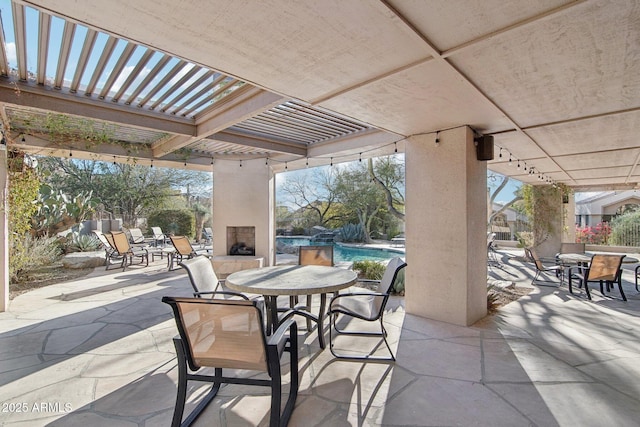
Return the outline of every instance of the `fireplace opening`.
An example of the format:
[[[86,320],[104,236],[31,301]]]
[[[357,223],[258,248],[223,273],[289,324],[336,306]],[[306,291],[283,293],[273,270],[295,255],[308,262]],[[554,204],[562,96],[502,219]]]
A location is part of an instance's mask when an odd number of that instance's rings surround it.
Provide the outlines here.
[[[251,256],[255,256],[255,227],[249,226],[243,226],[227,227],[227,254],[230,255]]]

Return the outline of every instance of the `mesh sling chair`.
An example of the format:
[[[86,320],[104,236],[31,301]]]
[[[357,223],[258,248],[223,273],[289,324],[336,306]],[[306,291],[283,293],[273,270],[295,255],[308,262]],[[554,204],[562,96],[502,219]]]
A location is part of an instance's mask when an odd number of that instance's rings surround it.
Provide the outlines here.
[[[283,322],[271,336],[267,337],[263,325],[262,314],[253,301],[245,300],[243,295],[237,294],[242,300],[163,297],[162,301],[172,307],[179,334],[174,340],[177,356],[179,378],[177,396],[172,423],[173,427],[191,425],[217,394],[222,383],[262,386],[271,387],[270,427],[286,426],[293,411],[299,387],[297,327],[292,318]],[[189,381],[212,382],[211,389],[189,415],[182,421],[188,385]],[[290,353],[290,384],[289,395],[284,407],[281,411],[282,391],[282,370],[280,362],[284,350]],[[223,368],[261,371],[268,373],[269,379],[223,376]],[[202,367],[215,367],[213,375],[197,374]],[[288,330],[289,336],[284,335]]]
[[[112,265],[111,261],[115,259],[119,259],[120,257],[115,247],[112,236],[109,234],[105,234],[97,230],[93,230],[93,232],[98,238],[102,244],[105,250],[105,262],[106,270],[108,270],[110,265]]]
[[[531,283],[533,285],[537,281],[544,282],[555,283],[555,281],[549,280],[538,280],[542,275],[546,273],[555,273],[556,278],[560,278],[560,282],[558,284],[560,286],[564,272],[564,266],[556,264],[554,259],[554,265],[545,265],[540,257],[539,258],[534,248],[524,248],[526,257],[534,263],[536,271],[536,273]],[[541,285],[544,286],[550,286],[548,285]]]
[[[329,309],[330,322],[329,333],[331,353],[338,359],[354,360],[385,361],[395,361],[395,357],[386,339],[387,333],[383,323],[383,317],[385,309],[391,290],[400,270],[408,265],[400,258],[395,257],[389,261],[382,279],[377,281],[377,289],[373,292],[366,292],[365,288],[361,291],[339,294],[332,299]],[[334,329],[336,334],[366,336],[377,336],[382,338],[390,354],[390,358],[367,355],[359,356],[339,354],[334,351],[333,334]],[[370,322],[379,321],[381,332],[355,331],[339,329],[337,325],[338,314]]]
[[[298,265],[311,265],[332,266],[334,265],[333,250],[333,245],[312,245],[308,246],[299,246],[298,251]],[[306,300],[306,310],[311,313],[312,295],[307,295]],[[294,303],[298,302],[297,297],[290,297],[290,304],[293,309]],[[307,331],[310,331],[312,327],[310,319],[307,319]]]
[[[195,257],[199,255],[207,255],[212,256],[212,253],[200,253],[195,249],[193,247],[186,236],[169,236],[170,240],[175,249],[175,253],[170,254],[169,269],[173,269],[173,264],[175,259],[181,262],[185,259],[190,259]]]
[[[128,265],[131,265],[134,257],[140,258],[140,263],[146,262],[147,267],[149,263],[148,251],[145,248],[133,247],[129,244],[128,238],[124,232],[120,231],[113,231],[108,235],[104,235],[111,244],[110,236],[113,240],[113,244],[118,254],[123,257],[121,265],[124,271]]]
[[[619,291],[623,300],[628,301],[622,289],[621,268],[622,261],[625,255],[609,255],[597,254],[592,256],[591,261],[588,267],[582,271],[579,269],[575,273],[569,268],[569,291],[573,293],[572,283],[573,279],[579,280],[580,287],[584,286],[588,299],[592,298],[588,286],[588,282],[599,282],[600,288],[600,292],[605,295],[603,287],[606,283],[607,292],[613,287],[614,282],[617,282]]]
[[[187,271],[190,282],[194,291],[192,296],[199,297],[208,296],[212,298],[217,294],[236,294],[235,292],[221,291],[217,291],[221,286],[224,290],[224,280],[219,280],[214,270],[210,259],[201,255],[193,258],[181,261],[178,265]],[[264,299],[260,296],[250,298],[257,303],[256,304],[263,314],[265,308]],[[267,315],[267,320],[271,319]]]

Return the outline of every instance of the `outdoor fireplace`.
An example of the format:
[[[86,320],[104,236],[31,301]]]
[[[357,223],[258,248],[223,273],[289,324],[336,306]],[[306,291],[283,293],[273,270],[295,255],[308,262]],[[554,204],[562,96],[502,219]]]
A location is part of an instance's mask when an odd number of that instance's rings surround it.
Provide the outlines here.
[[[255,256],[255,227],[251,226],[237,226],[233,227],[227,227],[227,255]]]

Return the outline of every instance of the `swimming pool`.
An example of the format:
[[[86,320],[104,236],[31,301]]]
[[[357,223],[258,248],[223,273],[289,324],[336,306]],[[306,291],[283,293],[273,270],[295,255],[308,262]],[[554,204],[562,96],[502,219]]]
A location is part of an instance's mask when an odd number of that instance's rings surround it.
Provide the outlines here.
[[[381,248],[368,248],[347,246],[339,243],[334,243],[334,262],[349,262],[365,260],[381,261],[385,261],[398,256],[404,257],[404,252],[400,251]],[[277,242],[287,245],[294,246],[303,246],[311,244],[309,238],[285,237],[277,237]]]

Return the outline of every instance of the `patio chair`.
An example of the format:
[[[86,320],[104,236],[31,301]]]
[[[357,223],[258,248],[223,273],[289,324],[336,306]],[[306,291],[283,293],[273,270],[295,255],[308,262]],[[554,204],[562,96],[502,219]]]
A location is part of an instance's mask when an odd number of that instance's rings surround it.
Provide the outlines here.
[[[214,270],[210,259],[204,256],[194,256],[196,257],[179,262],[178,265],[187,271],[190,281],[194,291],[193,296],[196,297],[200,297],[204,295],[212,295],[217,291],[220,286],[223,286],[224,280],[219,280]]]
[[[129,240],[131,244],[143,244],[147,241],[143,234],[140,228],[131,228],[127,230],[129,234]]]
[[[299,246],[298,255],[298,265],[311,265],[332,266],[334,265],[333,254],[333,245],[312,245],[308,246]],[[312,301],[312,295],[307,295],[306,302],[306,310],[310,312]],[[297,297],[290,297],[291,308],[298,303]],[[311,321],[307,318],[307,330],[310,330],[312,326]]]
[[[105,262],[106,270],[108,270],[110,265],[112,265],[111,260],[117,259],[121,258],[115,247],[115,243],[113,242],[113,238],[109,234],[109,238],[102,232],[97,230],[93,230],[93,232],[98,238],[102,244],[105,250]]]
[[[172,270],[175,260],[181,262],[186,259],[190,259],[199,255],[204,255],[209,257],[213,254],[207,251],[205,252],[196,250],[191,244],[189,240],[186,236],[170,236],[169,238],[176,251],[169,255],[171,258],[169,262],[169,269]]]
[[[233,293],[224,288],[225,279],[218,279],[213,267],[211,260],[205,256],[199,255],[190,259],[184,260],[178,263],[179,266],[186,270],[191,284],[194,291],[193,296],[199,298],[205,296],[212,298],[216,295]],[[264,315],[265,304],[262,295],[250,296],[250,300],[254,301]],[[219,287],[223,290],[218,291]]]
[[[606,283],[607,292],[611,289],[616,281],[617,282],[619,291],[623,300],[628,301],[622,288],[622,281],[621,277],[622,273],[621,267],[622,261],[625,255],[599,254],[594,254],[588,267],[583,271],[573,272],[570,267],[568,277],[569,289],[570,293],[573,293],[572,283],[574,279],[578,279],[580,283],[580,287],[584,286],[585,291],[588,299],[592,300],[588,285],[589,282],[598,282],[600,286],[600,290],[601,294],[605,295],[603,287]]]
[[[562,265],[555,264],[555,260],[553,265],[545,265],[543,261],[537,254],[534,248],[524,248],[526,256],[526,258],[533,262],[536,270],[536,273],[531,283],[533,286],[537,280],[539,282],[556,283],[554,280],[546,280],[538,279],[542,276],[546,276],[548,272],[549,273],[553,273],[555,277],[560,279],[558,283],[558,287],[562,283],[564,275],[564,266]],[[550,286],[548,285],[542,285],[538,284],[541,286]]]
[[[400,258],[396,257],[390,260],[381,281],[373,281],[377,283],[375,291],[369,292],[364,289],[352,292],[339,294],[332,299],[329,308],[330,323],[329,327],[330,351],[337,359],[354,360],[383,361],[395,361],[395,357],[386,339],[387,333],[383,323],[383,317],[389,296],[398,274],[407,264]],[[336,353],[334,349],[333,336],[334,329],[337,335],[375,336],[382,337],[391,357],[377,357],[370,354],[362,356],[341,354]],[[339,329],[337,325],[338,314],[352,318],[370,322],[380,321],[380,331],[359,331]]]
[[[163,247],[168,241],[167,238],[160,227],[151,227],[152,233],[153,233],[153,237],[154,245],[157,246],[159,242]]]
[[[639,285],[638,280],[640,277],[640,265],[638,265],[635,269],[635,288],[637,292],[640,292],[640,288]]]
[[[270,426],[274,427],[287,425],[294,408],[299,388],[297,324],[291,319],[283,322],[273,334],[267,337],[263,325],[262,314],[253,301],[246,300],[241,294],[237,294],[241,300],[163,297],[162,301],[172,307],[179,334],[174,340],[178,365],[178,390],[172,422],[173,427],[191,425],[217,394],[222,383],[271,387],[271,397]],[[182,422],[189,381],[212,382],[211,389],[201,400],[190,414]],[[285,406],[281,411],[282,391],[282,369],[280,361],[284,351],[290,352],[290,381],[289,394]],[[260,379],[253,377],[223,376],[223,368],[265,372],[270,379]],[[199,372],[204,367],[214,368],[213,375]]]
[[[133,257],[140,258],[140,262],[141,264],[146,261],[146,267],[149,263],[149,259],[148,252],[145,248],[133,247],[129,244],[129,241],[125,233],[121,231],[113,231],[109,234],[104,235],[109,241],[113,240],[113,244],[119,256],[122,256],[122,261],[120,267],[126,270],[127,265],[131,265],[133,262]]]

